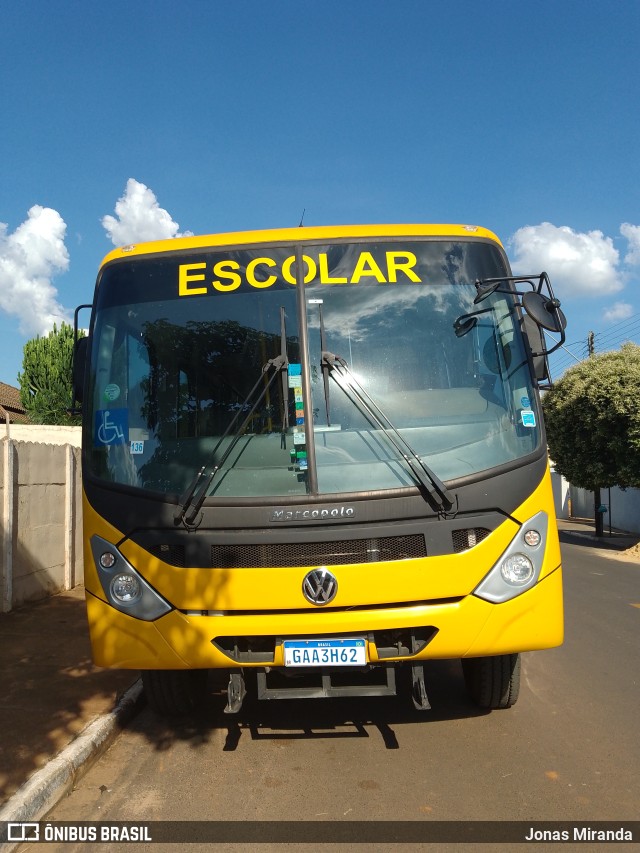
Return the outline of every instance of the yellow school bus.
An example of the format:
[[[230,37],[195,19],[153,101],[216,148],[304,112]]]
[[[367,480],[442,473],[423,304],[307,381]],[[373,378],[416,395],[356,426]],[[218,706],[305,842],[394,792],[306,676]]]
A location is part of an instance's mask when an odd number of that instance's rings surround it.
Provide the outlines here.
[[[565,320],[545,273],[514,278],[499,238],[482,227],[460,225],[377,225],[300,228],[191,237],[122,247],[108,254],[99,270],[88,337],[78,342],[74,368],[75,395],[82,402],[85,576],[87,609],[94,659],[99,666],[141,670],[148,702],[163,715],[189,712],[204,698],[209,670],[227,671],[227,713],[237,712],[248,689],[262,699],[393,695],[405,681],[416,708],[429,708],[423,662],[432,659],[460,659],[470,700],[487,709],[511,707],[518,697],[521,652],[558,646],[563,638],[561,563],[539,394],[548,376],[546,330],[564,335]]]

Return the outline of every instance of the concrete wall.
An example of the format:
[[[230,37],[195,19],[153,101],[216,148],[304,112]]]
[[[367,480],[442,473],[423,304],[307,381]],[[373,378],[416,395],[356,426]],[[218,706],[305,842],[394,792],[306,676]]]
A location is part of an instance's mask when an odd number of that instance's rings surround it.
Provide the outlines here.
[[[617,529],[640,534],[640,489],[623,490],[616,487],[609,489],[601,489],[600,495],[602,504],[607,507],[607,511],[604,515],[605,530],[610,525]],[[552,471],[552,479],[556,512],[558,518],[594,518],[594,496],[593,492],[570,485],[558,474]]]
[[[25,441],[52,444],[68,444],[79,448],[81,444],[81,426],[75,426],[39,425],[9,424],[8,436],[16,441]],[[0,436],[7,436],[7,426],[2,424]]]
[[[20,441],[4,437],[1,442],[0,469],[2,549],[0,555],[0,576],[2,584],[2,612],[75,586],[83,580],[80,449],[69,444],[49,444]]]
[[[606,530],[610,524],[614,528],[640,534],[640,489],[630,489],[624,490],[614,487],[610,489],[601,489],[600,496],[602,505],[607,506],[607,511],[604,515],[604,525]],[[574,517],[594,518],[594,497],[593,492],[571,486],[570,490],[572,513]]]

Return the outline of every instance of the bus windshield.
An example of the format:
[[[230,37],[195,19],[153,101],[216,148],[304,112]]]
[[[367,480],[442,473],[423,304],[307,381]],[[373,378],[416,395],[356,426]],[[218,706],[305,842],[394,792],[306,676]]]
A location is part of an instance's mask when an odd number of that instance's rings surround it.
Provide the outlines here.
[[[208,497],[225,500],[311,494],[350,494],[417,486],[414,470],[407,465],[389,426],[372,420],[330,369],[330,357],[338,357],[347,368],[347,379],[363,391],[428,468],[444,482],[473,478],[537,451],[541,440],[537,407],[514,296],[498,291],[474,307],[475,280],[510,274],[502,253],[490,240],[410,239],[389,241],[336,241],[332,244],[201,250],[119,260],[105,267],[99,280],[93,330],[90,381],[91,415],[84,427],[90,434],[87,473],[96,478],[172,497],[183,494],[201,467],[220,465],[208,487]],[[472,313],[478,320],[468,334],[456,334],[456,320]],[[263,374],[265,386],[258,405],[247,397]],[[280,356],[274,381],[265,367]]]

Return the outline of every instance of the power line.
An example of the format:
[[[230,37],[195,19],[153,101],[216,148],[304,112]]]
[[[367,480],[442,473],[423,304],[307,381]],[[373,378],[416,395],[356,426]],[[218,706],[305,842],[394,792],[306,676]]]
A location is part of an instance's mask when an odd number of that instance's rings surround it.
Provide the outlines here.
[[[555,354],[553,361],[555,371],[564,370],[574,362],[578,362],[588,357],[590,353],[601,352],[617,348],[622,344],[629,341],[640,342],[640,313],[636,313],[615,323],[604,332],[592,331],[584,338],[566,345],[562,348],[566,352]]]
[[[605,336],[616,334],[619,330],[628,326],[637,324],[640,320],[640,313],[635,313],[622,319],[611,325],[603,332],[598,332],[597,334]]]
[[[603,333],[596,333],[597,340],[601,345],[611,341],[616,342],[640,334],[640,315],[633,315],[633,317],[621,322],[610,328],[609,332]]]

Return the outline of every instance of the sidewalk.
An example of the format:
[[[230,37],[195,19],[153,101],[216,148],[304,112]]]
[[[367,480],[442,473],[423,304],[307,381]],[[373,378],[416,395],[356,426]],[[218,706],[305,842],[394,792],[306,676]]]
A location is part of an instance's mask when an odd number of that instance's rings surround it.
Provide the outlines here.
[[[591,519],[583,519],[573,518],[568,520],[558,518],[558,527],[561,543],[565,542],[603,549],[623,552],[637,545],[640,541],[640,535],[612,528],[611,534],[605,520],[604,535],[600,537],[595,537],[595,522]]]
[[[137,672],[99,669],[91,661],[83,588],[78,588],[0,616],[0,669],[4,677],[0,715],[0,820],[35,820],[45,815],[48,800],[69,790],[79,769],[97,756],[114,737],[123,721],[143,703]],[[611,537],[606,527],[603,538],[595,538],[593,521],[573,519],[558,521],[561,542],[621,552],[639,544],[640,535],[613,530]]]
[[[81,586],[72,590],[0,615],[0,670],[3,676],[2,701],[0,705],[0,807],[37,771],[46,765],[76,738],[88,725],[113,711],[119,699],[138,679],[139,673],[132,671],[113,671],[98,668],[92,664],[83,590]]]

